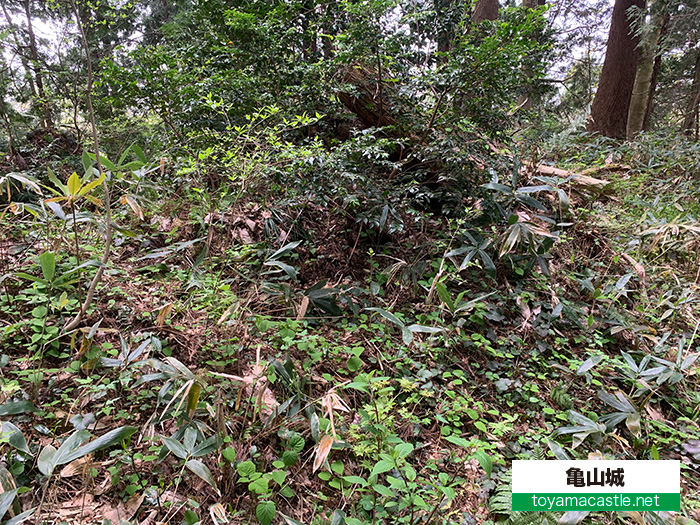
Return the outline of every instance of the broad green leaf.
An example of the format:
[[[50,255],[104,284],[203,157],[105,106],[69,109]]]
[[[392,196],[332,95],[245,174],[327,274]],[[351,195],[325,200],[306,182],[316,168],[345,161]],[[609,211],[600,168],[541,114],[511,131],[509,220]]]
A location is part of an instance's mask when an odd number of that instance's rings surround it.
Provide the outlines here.
[[[503,193],[507,195],[512,195],[513,192],[511,188],[505,185],[499,183],[493,182],[489,182],[491,183],[482,184],[481,187],[487,189],[494,190]]]
[[[477,460],[482,468],[485,472],[488,478],[492,477],[491,476],[493,465],[493,461],[489,455],[485,452],[481,450],[477,450],[472,454]]]
[[[141,147],[135,144],[134,143],[131,147],[131,148],[139,160],[145,164],[147,161],[147,159]],[[121,163],[123,161],[120,161],[120,165]]]
[[[66,438],[58,449],[52,456],[53,465],[51,471],[58,465],[67,463],[82,456],[75,457],[66,461],[62,461],[73,452],[85,441],[90,438],[90,433],[86,430],[81,430],[76,432],[75,432]]]
[[[6,492],[0,493],[0,518],[4,517],[4,516],[12,505],[17,495],[17,489],[13,489]]]
[[[269,492],[269,487],[268,480],[263,477],[258,478],[252,481],[248,484],[248,489],[249,491],[259,495],[266,494]]]
[[[432,327],[421,325],[414,324],[407,327],[408,330],[413,333],[431,333],[431,334],[444,332],[442,328]]]
[[[284,271],[289,277],[295,280],[297,279],[297,273],[294,267],[280,261],[274,260],[264,261],[264,266],[272,266],[277,267]]]
[[[134,145],[130,145],[132,146],[127,147],[121,155],[118,160],[117,163],[119,166],[123,165]]]
[[[285,521],[286,525],[304,525],[303,523],[281,513],[280,514]],[[362,525],[361,521],[359,525]]]
[[[342,478],[343,480],[353,484],[358,484],[362,486],[367,486],[368,482],[363,478],[358,476],[343,476]]]
[[[402,339],[405,345],[409,346],[413,339],[413,332],[410,331],[406,326],[402,326],[401,328],[402,334]]]
[[[374,466],[371,472],[370,477],[376,476],[376,475],[387,472],[393,469],[395,465],[391,462],[386,460],[379,460]]]
[[[534,193],[542,191],[554,191],[553,187],[549,185],[539,185],[535,186],[526,186],[518,188],[516,191],[520,194]]]
[[[345,520],[346,516],[344,512],[340,509],[336,509],[333,513],[331,521],[331,525],[345,525]]]
[[[358,357],[356,356],[352,356],[347,362],[347,367],[350,372],[355,372],[361,368],[363,364],[362,360]]]
[[[287,473],[285,471],[279,470],[275,470],[269,473],[269,474],[272,480],[276,482],[279,486],[283,485],[285,481]]]
[[[410,465],[406,464],[402,469],[403,473],[408,481],[411,482],[415,481],[417,477],[417,473],[414,468]]]
[[[9,422],[2,422],[0,431],[4,441],[6,439],[9,444],[16,449],[29,454],[30,452],[28,448],[26,440],[22,432],[13,424]]]
[[[49,180],[60,190],[60,194],[67,196],[68,194],[68,190],[67,186],[60,181],[56,176],[52,169],[48,168],[47,172]],[[53,192],[56,193],[58,192]]]
[[[191,380],[195,377],[193,373],[180,361],[173,357],[166,357],[164,360],[182,374],[186,379]]]
[[[268,261],[274,260],[290,252],[300,245],[302,241],[296,241],[287,244],[272,254],[268,259]]]
[[[197,438],[197,431],[190,426],[185,429],[183,440],[183,445],[189,455],[193,451]]]
[[[391,498],[395,497],[394,496],[394,494],[392,490],[387,487],[383,485],[377,484],[373,484],[375,485],[372,485],[373,490],[382,495]]]
[[[200,457],[205,456],[209,454],[217,449],[217,436],[212,436],[207,439],[194,448],[191,455],[193,457]]]
[[[43,448],[39,455],[37,459],[37,465],[40,472],[46,476],[50,476],[53,472],[55,465],[54,459],[56,454],[56,448],[50,445]]]
[[[178,441],[174,439],[167,437],[161,437],[162,441],[166,448],[176,456],[181,459],[185,459],[188,457],[188,453],[184,446]]]
[[[37,507],[34,507],[14,517],[9,520],[2,522],[2,525],[19,525],[28,519],[35,511]]]
[[[256,516],[261,525],[270,525],[276,513],[276,506],[274,502],[270,501],[265,501],[258,504],[256,508]]]
[[[450,435],[445,438],[445,440],[463,448],[470,448],[470,446],[469,442],[465,439],[454,435]]]
[[[235,463],[236,457],[236,452],[234,448],[229,446],[230,447],[227,447],[222,450],[222,454],[225,459],[231,463]]]
[[[210,471],[207,466],[200,461],[195,459],[191,459],[186,462],[185,465],[189,470],[209,484],[213,488],[219,493],[219,491],[215,481]]]
[[[113,430],[69,453],[64,457],[58,457],[57,465],[68,463],[96,451],[116,444],[128,438],[139,429],[133,426],[124,426]]]
[[[240,476],[245,477],[250,477],[256,470],[255,464],[251,461],[245,461],[240,463],[237,467],[237,471]]]
[[[71,196],[77,196],[82,186],[80,178],[75,171],[68,179],[67,184],[68,194]]]
[[[64,211],[58,202],[50,201],[44,201],[45,205],[50,209],[52,213],[62,220],[66,220],[67,219],[66,215]]]
[[[103,182],[105,180],[105,176],[103,173],[99,178],[89,183],[82,187],[78,193],[79,198],[80,197],[88,193]]]
[[[450,294],[446,288],[442,283],[437,283],[435,287],[439,297],[447,307],[451,314],[455,312],[455,305],[452,299]]]
[[[369,311],[374,311],[378,313],[383,317],[399,327],[404,328],[405,324],[393,314],[381,308],[377,307],[370,307],[365,309]]]
[[[82,156],[82,162],[85,174],[92,170],[92,160],[89,153],[85,150],[84,149]]]
[[[49,282],[53,281],[56,266],[55,259],[55,254],[52,252],[43,252],[39,257],[41,267],[43,276],[45,280]]]
[[[36,412],[39,410],[29,401],[17,401],[15,402],[8,402],[0,406],[0,416],[16,415],[28,412]]]
[[[297,452],[290,450],[285,450],[282,455],[282,461],[285,466],[291,466],[297,463],[299,457]]]
[[[557,460],[567,461],[571,459],[564,449],[557,442],[547,438],[547,443],[548,447],[552,452]]]
[[[411,453],[413,452],[414,448],[413,444],[409,443],[400,443],[402,444],[398,444],[395,448],[396,453],[397,453],[399,458],[402,458],[407,456]]]
[[[137,170],[143,167],[144,163],[145,162],[139,161],[132,161],[128,163],[120,166],[117,168],[121,171],[132,171]]]
[[[99,157],[101,165],[108,170],[113,171],[117,171],[120,169],[116,165],[107,158],[104,154],[100,153]],[[89,154],[91,159],[96,162],[97,159],[97,155],[91,153]]]
[[[579,367],[576,372],[577,375],[582,375],[584,374],[598,364],[603,360],[603,355],[594,355],[582,363]]]

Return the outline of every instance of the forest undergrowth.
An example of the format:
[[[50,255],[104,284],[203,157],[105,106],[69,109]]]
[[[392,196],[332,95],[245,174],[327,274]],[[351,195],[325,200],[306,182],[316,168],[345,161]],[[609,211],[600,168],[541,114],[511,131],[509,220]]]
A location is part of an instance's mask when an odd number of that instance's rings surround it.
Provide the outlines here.
[[[103,158],[114,203],[109,263],[98,263],[104,252],[104,200],[90,153],[41,164],[41,177],[10,172],[1,180],[8,193],[0,221],[0,367],[2,434],[0,514],[10,523],[37,519],[44,523],[263,523],[356,525],[374,523],[694,523],[700,520],[700,396],[697,342],[700,313],[700,186],[697,144],[650,135],[622,145],[583,136],[485,153],[464,152],[474,177],[442,176],[432,160],[394,177],[396,140],[364,132],[333,149],[312,138],[296,144],[279,139],[291,130],[309,130],[319,117],[253,137],[250,125],[240,146],[208,150],[186,161],[177,156],[148,159],[137,145],[123,151],[118,162]],[[510,510],[511,460],[532,459],[678,459],[682,469],[681,513],[523,513]],[[87,286],[100,265],[104,274],[79,329],[63,330],[86,299]]]

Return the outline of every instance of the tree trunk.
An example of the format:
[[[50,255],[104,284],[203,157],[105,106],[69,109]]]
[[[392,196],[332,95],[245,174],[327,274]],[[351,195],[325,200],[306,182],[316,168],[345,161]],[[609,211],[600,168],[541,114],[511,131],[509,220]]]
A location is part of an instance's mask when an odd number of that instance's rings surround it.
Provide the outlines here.
[[[651,83],[643,124],[643,130],[650,130],[650,120],[654,105],[654,96],[656,91],[656,87],[658,83],[658,79],[662,63],[662,53],[657,53],[654,62],[653,75],[652,73]],[[658,41],[660,43],[666,33],[670,19],[670,15],[668,13],[664,16]]]
[[[22,48],[16,32],[17,30],[13,21],[9,14],[4,0],[1,3],[1,4],[4,15],[16,46],[17,52],[25,72],[25,77],[28,81],[32,96],[36,97],[36,90],[33,77],[31,71],[31,69],[26,56],[21,52]]]
[[[639,38],[633,34],[628,16],[628,9],[633,6],[644,8],[644,0],[615,0],[605,59],[598,88],[592,104],[588,130],[592,132],[598,132],[606,136],[616,138],[624,138],[626,132],[629,107],[636,75]]]
[[[700,48],[697,52],[696,62],[694,69],[694,76],[686,108],[682,130],[686,136],[690,137],[695,136],[696,141],[698,137],[698,117],[700,106]]]
[[[477,0],[477,1],[472,18],[473,23],[478,23],[487,20],[498,20],[499,3],[498,0]]]
[[[44,89],[43,78],[40,67],[37,47],[35,35],[33,29],[30,5],[30,0],[24,0],[23,4],[27,20],[27,24],[30,46],[30,56],[33,63],[34,75],[38,95],[43,114],[43,126],[51,130],[54,127],[51,114],[50,103],[47,97]]]
[[[632,140],[643,130],[645,117],[647,113],[647,106],[650,102],[652,97],[652,84],[655,61],[658,50],[658,45],[663,25],[663,18],[657,14],[650,19],[651,30],[647,37],[641,43],[639,50],[637,69],[632,94],[630,100],[627,119],[626,136],[627,140]]]

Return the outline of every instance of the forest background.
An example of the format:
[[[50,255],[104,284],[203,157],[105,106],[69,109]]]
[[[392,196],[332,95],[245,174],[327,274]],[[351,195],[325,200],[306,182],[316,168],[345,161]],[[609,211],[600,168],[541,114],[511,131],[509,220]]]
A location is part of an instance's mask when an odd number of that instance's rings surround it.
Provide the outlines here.
[[[700,157],[700,8],[696,0],[525,1],[383,0],[163,0],[155,1],[1,0],[0,139],[0,519],[4,523],[262,523],[354,525],[385,523],[695,523],[700,520],[700,390],[698,385]],[[512,459],[678,459],[682,466],[681,512],[512,512],[510,498]]]

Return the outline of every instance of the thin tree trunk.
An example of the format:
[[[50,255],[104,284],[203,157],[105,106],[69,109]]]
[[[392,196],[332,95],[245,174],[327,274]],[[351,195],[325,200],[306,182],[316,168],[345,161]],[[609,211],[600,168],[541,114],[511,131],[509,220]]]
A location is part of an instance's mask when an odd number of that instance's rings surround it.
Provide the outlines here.
[[[498,20],[499,4],[498,0],[477,0],[477,1],[472,18],[473,23],[479,23],[485,20]]]
[[[616,0],[613,12],[605,59],[598,88],[592,104],[588,130],[592,132],[598,132],[606,136],[616,138],[624,138],[626,133],[628,112],[636,75],[639,38],[633,34],[628,14],[629,8],[635,6],[639,8],[644,8],[644,0]]]
[[[650,128],[650,120],[654,105],[654,96],[655,94],[662,63],[662,52],[657,52],[654,62],[653,75],[652,73],[651,83],[643,124],[643,130],[648,131]],[[659,46],[666,33],[670,19],[669,13],[664,16],[659,37]]]
[[[659,39],[663,25],[663,18],[657,14],[650,19],[651,30],[647,38],[641,42],[635,79],[629,106],[626,131],[626,140],[632,140],[643,130],[645,117],[647,113],[647,107],[652,96],[652,84],[655,61],[657,55]]]
[[[3,0],[1,4],[4,15],[17,49],[17,53],[20,58],[20,60],[26,73],[26,78],[28,79],[31,93],[35,97],[37,96],[34,80],[31,69],[26,56],[21,51],[22,46],[19,41],[16,31],[16,27],[7,10],[5,1]]]
[[[24,0],[23,4],[25,11],[25,15],[27,19],[27,26],[29,38],[31,59],[33,63],[34,72],[34,76],[36,84],[37,92],[43,112],[43,126],[49,129],[53,129],[54,125],[52,120],[50,104],[44,89],[43,78],[40,67],[37,47],[35,35],[33,29],[30,4],[30,0]]]
[[[700,106],[700,50],[698,50],[694,70],[694,76],[686,108],[682,130],[686,136],[698,138],[698,117]]]

